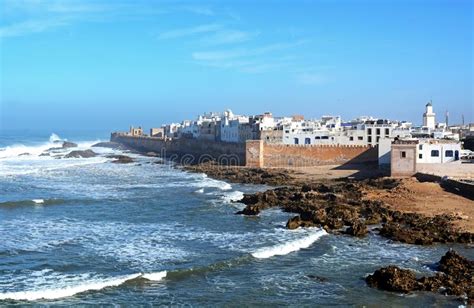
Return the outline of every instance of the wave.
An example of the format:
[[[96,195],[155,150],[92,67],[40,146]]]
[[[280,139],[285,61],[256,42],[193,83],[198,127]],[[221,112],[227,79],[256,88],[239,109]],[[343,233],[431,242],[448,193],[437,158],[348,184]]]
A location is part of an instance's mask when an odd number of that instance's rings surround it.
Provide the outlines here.
[[[64,203],[66,201],[63,199],[30,199],[32,200],[28,200],[12,201],[0,202],[0,207],[8,207],[23,206],[44,205],[56,205]]]
[[[279,255],[284,255],[303,249],[307,248],[319,239],[319,238],[328,233],[322,229],[316,229],[318,230],[305,237],[298,239],[285,243],[270,247],[266,247],[258,250],[250,254],[255,258],[260,259],[264,259]]]
[[[159,281],[166,277],[167,271],[160,271],[162,272],[148,273],[138,273],[114,278],[93,280],[80,284],[72,286],[68,286],[61,288],[26,291],[0,293],[0,300],[22,300],[31,301],[43,299],[57,299],[72,296],[81,293],[91,291],[97,291],[109,287],[116,287],[133,280],[138,279],[144,279],[152,281]]]
[[[49,149],[54,148],[60,148],[57,150],[61,150],[67,151],[71,149],[61,149],[61,142],[66,141],[68,139],[63,139],[53,132],[47,141],[42,143],[26,145],[24,144],[15,144],[0,148],[0,159],[22,159],[22,160],[34,158],[38,158],[42,154]],[[90,141],[76,142],[79,148],[88,148],[95,144],[101,140],[96,140],[94,141]],[[51,157],[47,156],[42,156],[41,159],[51,159]]]
[[[225,201],[230,202],[235,202],[239,201],[244,197],[244,193],[240,191],[235,191],[227,193],[221,198]]]

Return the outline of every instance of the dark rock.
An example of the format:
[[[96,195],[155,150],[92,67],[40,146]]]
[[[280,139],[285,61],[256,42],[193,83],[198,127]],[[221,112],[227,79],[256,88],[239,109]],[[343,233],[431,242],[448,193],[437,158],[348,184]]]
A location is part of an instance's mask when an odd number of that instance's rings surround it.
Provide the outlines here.
[[[310,274],[306,276],[307,278],[321,282],[327,282],[328,280],[327,278],[311,274]]]
[[[108,155],[107,158],[111,158],[116,159],[111,162],[113,163],[122,164],[126,164],[134,162],[134,159],[128,156],[124,155]]]
[[[79,146],[77,144],[72,142],[64,141],[62,145],[62,148],[71,148]]]
[[[97,156],[97,154],[91,150],[89,149],[87,150],[78,150],[72,151],[66,155],[65,154],[65,158],[89,158]]]
[[[415,273],[410,270],[401,269],[395,266],[386,267],[375,271],[374,274],[367,276],[366,281],[369,286],[389,291],[402,292],[420,291],[441,292],[446,294],[460,296],[468,299],[468,304],[473,302],[474,298],[473,285],[474,261],[469,260],[450,249],[441,259],[438,268],[440,272],[433,276],[416,279]]]
[[[361,222],[362,221],[354,221],[350,226],[345,232],[347,234],[360,237],[367,235],[368,231],[367,225],[366,224]]]
[[[45,152],[39,155],[40,156],[50,156],[50,153]]]
[[[375,271],[372,275],[367,276],[366,281],[369,286],[380,289],[390,291],[406,293],[415,290],[418,283],[417,282],[415,274],[411,270],[401,269],[395,266],[389,266]]]
[[[242,215],[255,216],[259,214],[260,213],[260,209],[256,206],[248,206],[242,210],[237,212],[236,214]]]

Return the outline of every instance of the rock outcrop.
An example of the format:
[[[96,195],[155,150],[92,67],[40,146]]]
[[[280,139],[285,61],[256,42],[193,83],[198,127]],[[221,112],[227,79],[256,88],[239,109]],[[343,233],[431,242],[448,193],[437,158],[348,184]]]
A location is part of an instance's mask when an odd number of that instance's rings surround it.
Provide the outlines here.
[[[299,186],[281,187],[253,194],[245,194],[240,202],[246,204],[247,208],[237,214],[256,215],[267,208],[278,207],[287,212],[295,213],[299,215],[290,219],[286,226],[291,229],[302,227],[317,226],[337,233],[342,232],[349,235],[361,237],[368,233],[368,225],[381,225],[383,226],[373,229],[383,236],[393,240],[411,244],[428,245],[436,242],[441,243],[453,242],[468,243],[474,242],[474,237],[472,233],[458,231],[453,224],[455,218],[448,215],[439,215],[430,217],[414,213],[403,213],[389,209],[381,202],[364,199],[364,193],[370,189],[393,189],[398,181],[390,179],[380,179],[355,182],[347,181],[342,181],[331,183],[316,183]]]
[[[286,171],[275,169],[269,169],[267,170],[259,168],[248,168],[236,166],[231,167],[227,166],[219,166],[209,163],[204,164],[184,166],[183,169],[190,172],[206,173],[210,177],[234,183],[264,184],[277,186],[288,185],[292,179],[287,170]]]
[[[89,158],[97,156],[97,154],[91,150],[89,149],[87,150],[78,150],[72,151],[66,155],[65,154],[65,158]]]
[[[124,155],[108,155],[107,158],[111,158],[115,159],[112,162],[112,163],[123,164],[133,163],[135,160],[132,158],[128,156]]]
[[[425,276],[417,279],[415,274],[412,270],[399,268],[395,266],[388,266],[375,271],[374,273],[366,277],[367,284],[372,287],[384,290],[404,293],[408,293],[414,291],[420,291],[441,292],[445,294],[460,296],[468,299],[468,304],[472,304],[474,300],[474,283],[473,285],[474,262],[460,255],[452,249],[443,256],[439,262],[438,269],[440,271],[433,276]]]
[[[64,141],[62,145],[62,148],[71,148],[79,146],[75,143],[67,141]]]

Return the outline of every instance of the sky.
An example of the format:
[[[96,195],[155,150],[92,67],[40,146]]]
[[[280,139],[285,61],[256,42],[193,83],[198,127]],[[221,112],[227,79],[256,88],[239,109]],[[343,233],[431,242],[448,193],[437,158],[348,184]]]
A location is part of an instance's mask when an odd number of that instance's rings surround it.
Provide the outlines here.
[[[444,112],[449,111],[450,123],[460,123],[463,114],[466,122],[474,122],[473,55],[473,19],[474,1],[466,0],[327,1],[279,0],[239,1],[65,0],[0,0],[0,129],[84,129],[125,130],[130,125],[149,127],[193,118],[204,112],[231,109],[238,114],[259,114],[269,111],[278,116],[301,114],[308,118],[317,118],[323,115],[340,115],[346,120],[364,115],[412,122],[420,126],[425,104],[432,99],[438,122],[444,121]]]

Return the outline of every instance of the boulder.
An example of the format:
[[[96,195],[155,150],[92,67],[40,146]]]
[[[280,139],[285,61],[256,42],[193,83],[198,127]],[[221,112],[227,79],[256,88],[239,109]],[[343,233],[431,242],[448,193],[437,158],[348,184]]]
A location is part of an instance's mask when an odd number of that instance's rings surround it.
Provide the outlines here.
[[[416,289],[418,283],[415,275],[413,271],[399,268],[395,266],[388,266],[375,271],[372,275],[367,276],[366,281],[369,286],[380,289],[390,291],[398,292],[407,293]]]
[[[236,214],[241,215],[255,216],[259,214],[260,212],[260,210],[258,206],[248,206],[242,210],[237,212]]]
[[[77,144],[72,142],[64,141],[62,145],[62,148],[70,148],[77,147]]]
[[[134,159],[128,156],[124,155],[108,155],[107,158],[111,158],[116,159],[111,162],[113,163],[122,164],[126,164],[134,162]]]
[[[89,158],[97,156],[97,154],[91,150],[89,149],[87,150],[78,150],[72,151],[66,155],[65,154],[65,158]]]
[[[345,232],[345,233],[353,236],[362,237],[366,235],[367,235],[368,231],[367,225],[366,224],[361,222],[362,221],[356,221],[354,222],[353,222]]]

